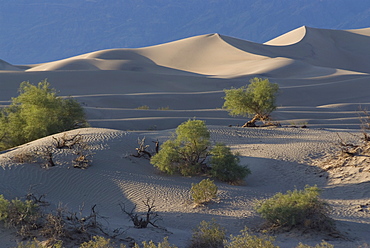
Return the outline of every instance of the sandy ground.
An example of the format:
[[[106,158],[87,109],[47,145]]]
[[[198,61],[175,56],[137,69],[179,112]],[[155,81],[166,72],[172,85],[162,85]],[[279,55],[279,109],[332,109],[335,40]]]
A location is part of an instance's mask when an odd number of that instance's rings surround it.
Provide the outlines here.
[[[93,165],[84,171],[71,167],[72,154],[67,150],[55,150],[56,167],[46,169],[38,164],[16,163],[11,159],[18,154],[42,150],[54,141],[50,136],[0,154],[0,192],[7,198],[22,197],[31,190],[36,194],[45,194],[51,209],[61,204],[76,212],[84,204],[86,213],[95,203],[99,213],[108,218],[102,222],[109,232],[121,227],[125,231],[119,238],[133,237],[137,242],[152,239],[157,242],[168,236],[171,243],[184,248],[191,237],[192,230],[202,220],[215,219],[228,230],[228,234],[236,234],[246,226],[252,229],[258,228],[262,222],[253,208],[254,200],[268,198],[278,192],[302,188],[306,185],[317,185],[323,189],[322,196],[333,208],[332,215],[343,238],[329,237],[319,234],[293,232],[278,234],[276,242],[280,247],[293,247],[299,243],[316,244],[325,239],[337,247],[357,247],[365,242],[370,243],[370,214],[366,204],[370,204],[369,179],[370,173],[366,162],[360,168],[355,164],[326,171],[329,157],[339,151],[340,138],[347,142],[359,142],[360,131],[358,108],[369,106],[369,43],[370,29],[340,31],[301,27],[264,44],[258,44],[217,34],[198,36],[157,46],[135,49],[115,49],[99,51],[45,64],[16,66],[0,61],[0,105],[8,105],[11,97],[16,96],[20,81],[36,83],[46,78],[64,96],[73,96],[83,104],[92,128],[69,132],[68,136],[79,131],[93,153]],[[248,165],[252,172],[241,187],[218,182],[219,200],[201,208],[193,208],[189,192],[192,183],[196,183],[204,178],[171,176],[164,175],[151,166],[148,160],[129,156],[136,150],[138,138],[146,137],[148,145],[157,139],[163,143],[180,123],[194,117],[205,121],[211,133],[212,142],[223,142],[241,154],[241,162]],[[279,128],[239,128],[247,119],[230,117],[222,108],[224,89],[245,85],[253,76],[266,77],[279,84],[281,90],[278,99],[278,108],[272,116],[284,126]],[[129,208],[137,204],[139,211],[145,211],[141,202],[149,197],[155,200],[156,209],[162,217],[160,224],[165,230],[150,227],[140,230],[133,228],[128,218],[121,211],[119,204],[125,204]],[[10,230],[0,229],[1,247],[13,247],[19,239]],[[286,127],[291,125],[299,126],[307,124],[308,129]],[[150,108],[145,110],[135,109],[145,105]]]

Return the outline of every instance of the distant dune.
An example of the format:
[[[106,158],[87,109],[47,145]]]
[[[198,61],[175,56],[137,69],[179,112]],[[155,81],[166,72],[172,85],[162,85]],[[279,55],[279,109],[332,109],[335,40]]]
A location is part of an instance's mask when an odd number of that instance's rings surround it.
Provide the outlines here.
[[[279,108],[272,117],[284,124],[302,122],[317,127],[357,128],[359,124],[356,111],[360,105],[365,107],[369,104],[368,95],[368,84],[370,69],[368,59],[370,55],[370,28],[355,30],[329,30],[312,28],[304,26],[262,44],[255,43],[218,34],[202,35],[155,46],[133,49],[112,49],[93,52],[57,61],[35,65],[12,66],[4,61],[0,63],[0,76],[2,92],[0,101],[6,101],[17,94],[17,88],[22,81],[29,80],[34,83],[47,78],[61,94],[74,96],[85,105],[92,126],[117,128],[122,130],[155,128],[162,129],[172,128],[190,117],[195,117],[206,120],[211,124],[235,125],[244,123],[245,118],[230,118],[225,111],[219,109],[222,105],[223,89],[247,84],[249,79],[256,76],[268,78],[280,85],[281,91],[278,100]],[[148,105],[150,110],[133,111],[138,107]],[[169,111],[156,111],[166,106]],[[191,96],[187,93],[197,93]]]

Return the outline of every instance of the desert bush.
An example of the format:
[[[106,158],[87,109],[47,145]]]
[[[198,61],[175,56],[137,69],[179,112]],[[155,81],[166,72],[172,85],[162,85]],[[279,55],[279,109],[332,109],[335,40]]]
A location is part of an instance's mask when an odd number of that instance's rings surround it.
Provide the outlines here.
[[[155,227],[159,228],[160,227],[155,224],[159,219],[159,215],[155,212],[154,211],[155,207],[154,203],[155,201],[147,197],[146,201],[142,201],[142,202],[147,209],[147,212],[144,214],[139,214],[134,212],[135,208],[136,210],[136,204],[134,207],[130,212],[126,211],[125,206],[124,204],[120,204],[120,205],[122,212],[129,216],[133,223],[136,228],[146,228],[149,224]]]
[[[171,245],[168,241],[168,237],[165,237],[163,241],[158,243],[157,245],[152,241],[147,242],[147,241],[142,242],[143,245],[142,248],[178,248],[177,246],[173,245]],[[140,248],[140,247],[136,242],[134,248]]]
[[[262,235],[258,236],[256,235],[252,235],[249,233],[247,228],[246,228],[242,230],[240,235],[236,236],[230,235],[230,240],[224,242],[224,247],[227,248],[278,248],[280,247],[273,244],[274,238],[266,235]]]
[[[47,244],[43,244],[45,243],[38,241],[35,237],[35,239],[31,241],[23,242],[19,243],[16,248],[43,248],[47,247],[58,248],[62,248],[62,241],[60,241],[56,242],[51,245]]]
[[[189,120],[181,124],[177,127],[175,136],[171,139],[163,143],[160,151],[151,158],[151,163],[160,170],[170,174],[178,172],[185,176],[192,175],[202,172],[206,167],[205,162],[208,152],[210,134],[206,126],[204,121],[196,120]]]
[[[197,184],[192,184],[191,191],[191,195],[193,199],[194,203],[199,204],[206,203],[210,201],[215,198],[216,198],[217,194],[218,188],[212,180],[208,179],[203,179],[202,181]]]
[[[79,247],[82,248],[112,248],[119,247],[117,246],[110,241],[112,240],[99,236],[95,236],[92,238],[94,239],[87,242],[82,243]],[[123,245],[118,246],[121,248],[125,248],[127,246]]]
[[[156,110],[161,110],[162,111],[166,110],[170,110],[170,107],[168,106],[164,107],[160,107]]]
[[[55,89],[50,88],[50,84],[45,80],[34,86],[28,82],[22,82],[19,91],[20,93],[18,97],[12,98],[12,102],[10,106],[1,109],[0,120],[0,146],[4,149],[22,144],[45,136],[80,127],[87,126],[84,111],[80,104],[76,101],[70,98],[65,99],[57,96]]]
[[[34,163],[38,160],[33,152],[18,152],[14,154],[13,155],[11,158],[12,162],[17,163]]]
[[[57,213],[55,214],[50,213],[46,215],[46,220],[41,231],[41,234],[45,237],[54,240],[58,240],[66,235],[65,224],[61,211],[57,211]]]
[[[334,245],[330,244],[325,241],[322,241],[321,243],[314,246],[310,246],[305,244],[299,243],[299,245],[295,248],[334,248]]]
[[[223,144],[217,144],[211,151],[211,159],[210,157],[211,170],[210,172],[212,176],[222,181],[233,183],[241,180],[252,172],[245,166],[244,167],[239,165],[240,160],[237,154],[233,154],[230,148]]]
[[[150,109],[149,106],[145,105],[141,106],[140,106],[135,109],[142,110],[146,110]]]
[[[224,228],[223,228],[213,219],[213,220],[208,222],[206,221],[202,221],[196,229],[194,230],[189,248],[220,248],[224,247],[223,244],[224,240],[226,237],[226,232]]]
[[[256,210],[271,226],[276,227],[288,228],[289,229],[295,227],[301,227],[313,229],[321,231],[322,230],[331,230],[333,226],[333,222],[329,217],[330,206],[324,201],[319,198],[320,190],[317,186],[310,187],[306,186],[304,190],[300,190],[288,191],[286,194],[278,193],[271,198],[261,201],[257,205]]]
[[[251,120],[245,123],[243,127],[250,126],[255,126],[255,122],[258,120],[264,121],[269,120],[270,115],[277,107],[275,103],[277,94],[279,90],[279,85],[272,83],[270,83],[268,79],[256,78],[250,79],[250,84],[237,89],[236,88],[232,88],[228,90],[224,89],[225,95],[224,99],[225,101],[223,107],[228,110],[230,115],[235,116],[254,116]]]
[[[23,201],[18,199],[14,199],[10,201],[4,198],[3,195],[0,195],[0,221],[3,221],[6,227],[12,228],[16,228],[19,235],[25,237],[29,235],[30,230],[37,228],[37,223],[40,217],[39,208],[38,210],[38,205],[29,200]]]

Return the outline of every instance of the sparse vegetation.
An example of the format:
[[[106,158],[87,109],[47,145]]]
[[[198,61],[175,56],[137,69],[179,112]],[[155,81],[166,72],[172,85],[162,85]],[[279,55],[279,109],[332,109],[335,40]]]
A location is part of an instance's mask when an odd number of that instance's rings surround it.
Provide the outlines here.
[[[135,228],[146,228],[149,224],[155,227],[159,228],[159,226],[155,224],[158,219],[159,221],[159,216],[158,214],[154,212],[155,207],[154,202],[156,201],[149,199],[151,198],[147,198],[146,201],[142,202],[147,209],[147,210],[146,214],[141,214],[143,215],[134,212],[136,208],[136,204],[134,207],[130,212],[126,211],[125,206],[124,204],[120,204],[122,212],[129,216],[133,223]]]
[[[218,143],[211,151],[211,159],[210,157],[211,170],[210,172],[212,176],[222,181],[233,183],[240,181],[244,178],[251,173],[248,167],[244,167],[239,165],[240,161],[238,154],[233,154],[230,148],[223,144]]]
[[[148,110],[151,108],[149,106],[145,105],[141,106],[140,106],[135,109],[142,110]]]
[[[11,105],[0,110],[0,149],[5,149],[19,145],[52,134],[58,133],[64,131],[87,126],[84,111],[80,104],[71,98],[65,99],[57,96],[55,89],[50,88],[50,84],[45,80],[33,86],[30,82],[22,82],[19,91],[20,93],[18,97],[12,99]]]
[[[208,148],[210,144],[209,137],[210,139],[210,134],[206,126],[204,121],[196,120],[188,120],[177,127],[175,137],[163,143],[162,148],[156,155],[151,158],[151,163],[162,171],[171,174],[178,172],[181,174],[186,176],[195,174],[206,171],[205,161],[208,155]]]
[[[213,219],[213,220],[208,222],[206,221],[202,221],[196,229],[194,230],[189,248],[220,248],[224,247],[223,243],[225,238],[226,238],[226,230],[223,228]]]
[[[300,228],[311,229],[319,231],[329,231],[333,230],[334,223],[329,216],[330,206],[324,201],[319,198],[320,192],[319,188],[316,186],[311,187],[306,186],[304,190],[300,190],[288,191],[286,194],[278,193],[269,199],[260,201],[257,205],[256,210],[268,223],[271,227],[282,228],[286,228],[289,230],[292,228]]]
[[[254,127],[257,120],[260,120],[264,122],[270,120],[270,115],[277,107],[275,102],[279,88],[278,84],[272,83],[267,79],[257,78],[257,77],[250,80],[250,84],[237,89],[236,88],[232,88],[228,90],[224,89],[225,95],[223,108],[228,110],[230,115],[235,116],[253,116],[253,118],[249,121],[244,124],[243,127]]]
[[[100,236],[95,236],[92,238],[94,239],[87,242],[82,243],[79,247],[82,248],[114,248],[118,247],[111,242],[111,240]],[[119,247],[122,248],[126,248],[126,246],[121,244]]]
[[[321,243],[314,246],[312,246],[300,243],[299,244],[296,248],[334,248],[334,245],[330,244],[325,241],[322,241]]]
[[[37,223],[40,217],[39,209],[37,204],[30,200],[22,201],[18,199],[8,200],[3,197],[3,195],[0,195],[0,221],[4,222],[5,226],[10,228],[14,228],[18,231],[16,232],[23,237],[27,237],[30,235],[30,231],[37,228]]]
[[[46,243],[41,242],[36,239],[35,239],[31,241],[23,242],[19,243],[16,248],[42,248],[49,247],[56,248],[60,248],[64,247],[61,245],[63,244],[62,241],[60,241],[50,244],[46,242]]]
[[[229,182],[234,182],[242,179],[250,173],[248,168],[240,166],[237,154],[232,154],[231,149],[224,145],[219,144],[212,150],[210,146],[210,134],[206,126],[204,121],[196,120],[188,120],[177,127],[175,136],[163,143],[159,152],[152,157],[150,162],[160,170],[169,174],[179,173],[185,176],[198,175],[196,174],[204,173],[215,177],[221,180]],[[207,166],[207,157],[212,156],[210,160],[211,166]]]
[[[197,184],[192,184],[191,191],[191,195],[195,204],[197,204],[197,205],[209,202],[213,199],[216,198],[217,194],[218,188],[212,180],[208,179],[203,179],[202,181]]]
[[[247,228],[246,228],[242,230],[241,229],[241,234],[236,236],[230,235],[230,240],[224,242],[224,247],[227,248],[279,248],[279,246],[276,246],[272,243],[274,242],[274,238],[270,236],[266,235],[262,235],[258,236],[256,235],[252,235],[249,233]]]
[[[157,109],[161,111],[170,110],[170,107],[168,106],[164,107],[160,107]]]
[[[163,241],[158,243],[157,245],[152,241],[147,242],[145,241],[141,243],[143,244],[142,248],[178,248],[177,246],[173,245],[171,245],[168,241],[168,237],[165,237]],[[134,248],[139,248],[141,247],[137,244],[135,244]]]

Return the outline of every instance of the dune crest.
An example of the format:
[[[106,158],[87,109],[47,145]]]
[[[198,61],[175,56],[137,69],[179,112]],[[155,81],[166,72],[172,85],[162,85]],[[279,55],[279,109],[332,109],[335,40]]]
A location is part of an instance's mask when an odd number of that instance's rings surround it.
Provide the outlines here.
[[[302,26],[302,27],[295,29],[289,32],[275,38],[264,43],[262,43],[266,45],[277,46],[286,46],[298,43],[299,42],[305,37],[306,33],[306,26]]]

